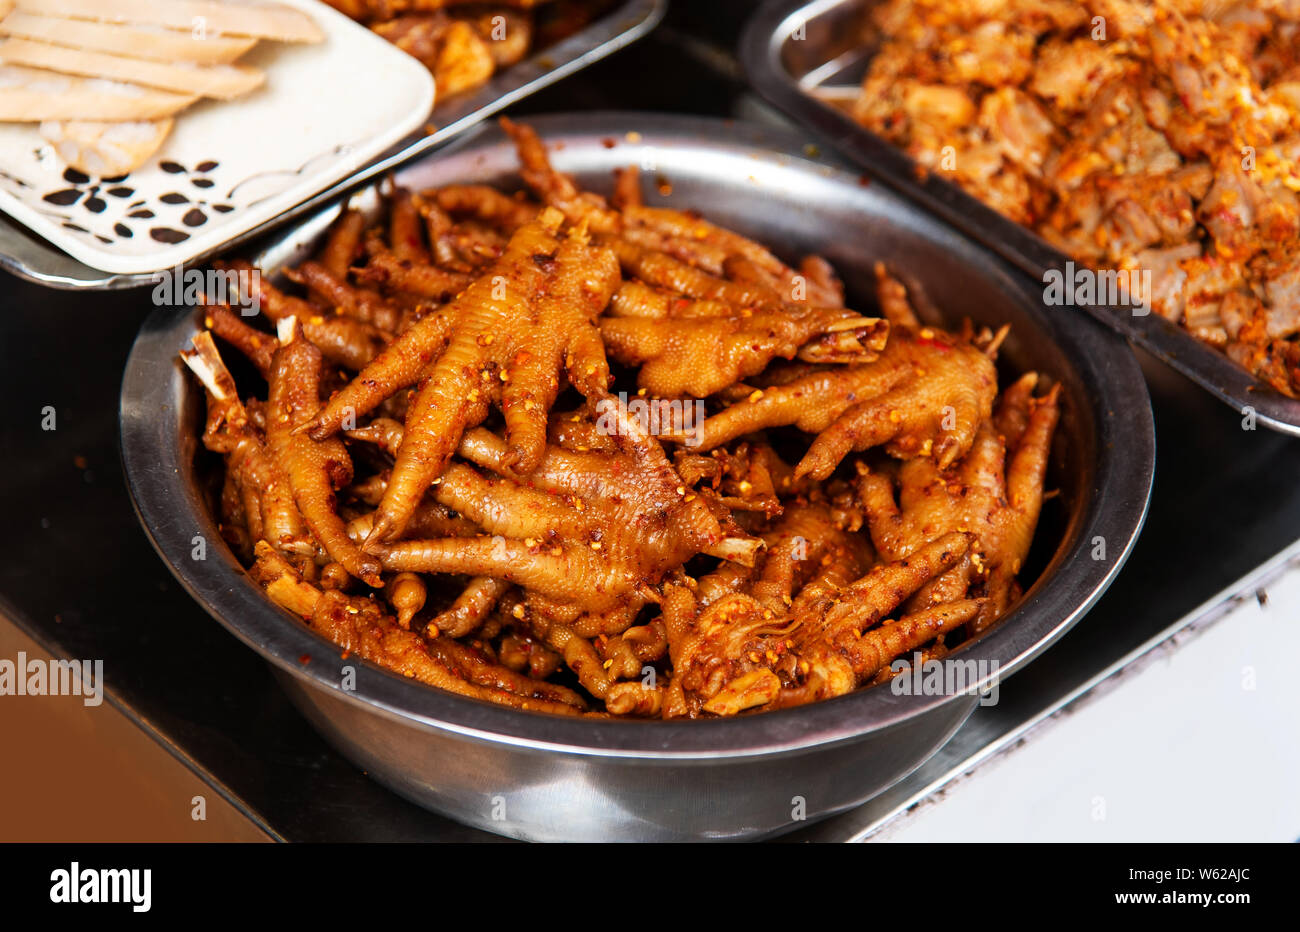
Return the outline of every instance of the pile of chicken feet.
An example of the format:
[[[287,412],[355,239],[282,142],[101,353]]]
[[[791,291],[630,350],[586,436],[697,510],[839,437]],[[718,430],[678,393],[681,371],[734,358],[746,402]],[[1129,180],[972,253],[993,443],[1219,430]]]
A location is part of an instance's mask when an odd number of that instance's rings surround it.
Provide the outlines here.
[[[437,688],[522,709],[569,715],[705,717],[792,706],[843,694],[892,675],[896,657],[942,657],[953,641],[983,631],[1010,607],[1038,519],[1059,394],[1028,372],[999,394],[993,358],[1006,332],[947,331],[919,323],[902,284],[877,267],[879,317],[846,310],[841,285],[827,262],[814,256],[791,268],[761,245],[688,212],[643,204],[635,169],[619,171],[609,200],[582,189],[554,167],[532,129],[502,121],[518,148],[526,194],[467,184],[390,193],[381,227],[353,209],[341,214],[318,257],[286,272],[299,297],[257,276],[242,275],[273,334],[219,303],[203,307],[204,328],[181,357],[206,388],[209,409],[202,442],[226,463],[219,503],[222,534],[269,597],[345,651]],[[217,341],[241,353],[267,384],[265,397],[240,396]]]

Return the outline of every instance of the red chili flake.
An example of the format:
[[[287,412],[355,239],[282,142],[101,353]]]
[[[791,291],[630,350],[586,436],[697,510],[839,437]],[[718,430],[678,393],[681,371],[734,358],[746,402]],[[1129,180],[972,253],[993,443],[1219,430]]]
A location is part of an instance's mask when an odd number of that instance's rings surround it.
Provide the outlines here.
[[[310,655],[304,653],[298,658],[300,663],[304,665],[310,663],[311,659]]]
[[[916,337],[916,343],[921,346],[932,347],[942,352],[947,352],[951,350],[951,345],[945,341],[935,338]]]
[[[1235,226],[1241,226],[1241,220],[1233,211],[1226,207],[1222,207],[1215,211],[1217,217],[1225,223]]]

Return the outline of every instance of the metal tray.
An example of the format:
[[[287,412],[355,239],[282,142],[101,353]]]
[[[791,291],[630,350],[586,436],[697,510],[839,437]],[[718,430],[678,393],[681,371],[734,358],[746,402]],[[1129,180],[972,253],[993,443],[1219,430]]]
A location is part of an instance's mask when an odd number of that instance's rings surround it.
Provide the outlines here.
[[[652,30],[665,15],[668,0],[627,0],[581,31],[539,51],[498,74],[475,91],[450,98],[445,104],[436,104],[429,120],[439,126],[434,133],[414,133],[366,166],[268,222],[226,241],[222,246],[192,260],[188,265],[198,265],[215,254],[249,242],[291,219],[305,215],[450,140],[486,118],[629,45]],[[40,284],[65,290],[117,290],[152,284],[152,274],[123,275],[99,271],[69,256],[12,219],[0,213],[0,268]]]
[[[339,651],[267,599],[220,540],[208,498],[212,459],[198,442],[204,415],[203,391],[176,360],[200,325],[191,309],[158,308],[143,325],[127,363],[120,405],[122,464],[137,513],[156,550],[187,591],[229,631],[269,661],[292,700],[325,736],[372,777],[419,804],[490,832],[537,840],[669,840],[768,836],[807,824],[791,819],[797,796],[804,800],[808,822],[848,809],[898,781],[932,755],[969,715],[978,701],[970,695],[915,697],[876,687],[806,707],[715,721],[635,722],[569,719],[519,711],[448,694],[355,660],[355,690],[342,690]],[[1042,306],[1042,294],[1001,261],[880,186],[863,187],[844,161],[807,156],[802,133],[726,121],[631,113],[590,113],[529,120],[554,148],[556,166],[596,190],[609,190],[613,168],[639,162],[669,183],[651,201],[686,207],[765,240],[790,259],[814,250],[830,259],[863,309],[871,303],[874,261],[884,261],[947,319],[1013,325],[1000,357],[1007,374],[1033,368],[1062,385],[1063,407],[1048,483],[1060,491],[1043,513],[1041,545],[1029,558],[1039,573],[1020,603],[1001,623],[956,652],[963,659],[996,663],[1003,678],[1033,659],[1076,623],[1113,580],[1130,551],[1146,515],[1154,469],[1154,429],[1147,390],[1135,358],[1121,339],[1082,315],[1054,315]],[[516,155],[497,127],[483,127],[445,152],[402,169],[397,181],[415,188],[461,181],[518,186]],[[339,208],[335,205],[285,231],[255,259],[271,274],[313,247]],[[192,560],[195,533],[209,540],[206,560]],[[1097,537],[1105,539],[1106,558],[1092,559]]]
[[[740,56],[749,80],[764,98],[833,144],[845,157],[1042,282],[1047,269],[1064,269],[1068,257],[1030,230],[1006,218],[950,182],[932,174],[919,174],[915,163],[898,148],[809,92],[813,90],[856,89],[865,73],[873,49],[862,45],[868,13],[880,0],[770,0],[749,20],[741,39]],[[1094,304],[1083,309],[1242,413],[1252,408],[1259,423],[1289,434],[1300,435],[1300,401],[1282,395],[1215,350],[1158,314],[1136,315],[1128,308]]]

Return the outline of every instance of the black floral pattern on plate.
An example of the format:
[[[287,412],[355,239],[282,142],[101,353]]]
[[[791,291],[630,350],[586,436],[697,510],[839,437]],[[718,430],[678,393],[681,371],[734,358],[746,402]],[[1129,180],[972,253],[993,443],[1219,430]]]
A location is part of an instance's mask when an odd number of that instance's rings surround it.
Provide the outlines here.
[[[256,173],[226,189],[223,200],[211,200],[209,193],[219,183],[210,176],[222,163],[211,159],[198,162],[191,168],[170,159],[155,163],[161,171],[177,180],[172,190],[143,198],[129,175],[93,179],[79,170],[64,167],[61,177],[64,186],[49,190],[48,182],[37,183],[0,170],[0,189],[19,197],[15,189],[25,189],[43,202],[31,206],[50,222],[109,246],[146,236],[157,242],[170,245],[186,242],[194,230],[207,224],[213,216],[253,207],[276,195],[275,190],[257,197],[244,190],[248,184],[281,178],[288,184],[325,160],[332,160],[351,150],[351,144],[340,144],[314,156],[295,169],[273,169]],[[44,165],[54,155],[43,148],[34,151],[35,161]]]
[[[166,160],[158,165],[166,173],[183,177],[192,189],[188,194],[176,189],[158,196],[158,202],[169,207],[188,206],[177,225],[149,224],[147,230],[149,237],[157,242],[172,244],[184,242],[192,235],[183,228],[193,229],[203,226],[209,219],[209,212],[228,213],[235,209],[233,205],[222,202],[212,203],[202,197],[202,193],[214,187],[216,182],[207,176],[221,164],[214,160],[205,160],[188,169],[176,161]],[[68,186],[45,194],[42,199],[53,206],[68,208],[77,206],[93,214],[105,213],[111,199],[124,200],[134,197],[136,190],[128,183],[129,175],[93,179],[77,169],[66,168],[62,176]],[[113,232],[120,239],[132,239],[138,230],[130,221],[156,221],[160,216],[156,205],[152,206],[146,201],[136,201],[126,206],[123,216],[113,225]],[[66,216],[62,226],[78,232],[91,233],[86,228]],[[112,243],[113,239],[93,233],[104,244]]]

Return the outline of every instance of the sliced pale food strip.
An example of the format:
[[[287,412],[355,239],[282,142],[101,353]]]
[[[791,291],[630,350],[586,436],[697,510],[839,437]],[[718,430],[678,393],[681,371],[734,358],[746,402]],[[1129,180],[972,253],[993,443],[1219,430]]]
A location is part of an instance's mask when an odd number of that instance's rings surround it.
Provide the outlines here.
[[[93,51],[105,52],[130,57],[169,62],[188,62],[196,64],[223,64],[232,62],[256,45],[258,39],[212,35],[200,39],[191,33],[157,27],[120,25],[34,15],[20,11],[16,11],[0,20],[0,35],[39,41]]]
[[[116,81],[81,78],[43,70],[0,64],[0,122],[39,122],[49,120],[79,120],[114,121],[155,120],[173,115],[199,99],[196,95],[183,95]]]
[[[59,157],[68,165],[92,177],[112,177],[128,174],[138,168],[157,152],[172,130],[174,121],[170,118],[154,121],[103,122],[99,121],[45,121],[40,126],[40,134],[52,144]]]
[[[259,3],[217,2],[213,0],[19,0],[18,8],[25,12],[105,22],[154,25],[189,31],[251,37],[290,42],[320,42],[325,35],[306,13],[283,5]]]
[[[241,65],[219,65],[201,66],[189,64],[152,62],[99,52],[93,52],[22,39],[8,39],[0,42],[0,61],[71,74],[128,82],[180,93],[194,94],[221,99],[230,99],[244,95],[262,84],[265,76],[259,69]]]

